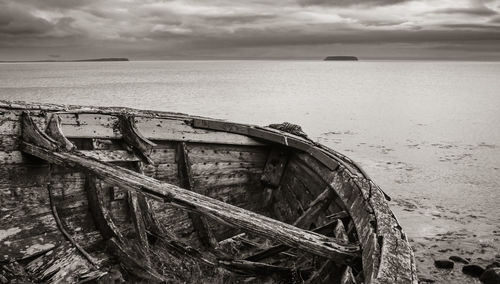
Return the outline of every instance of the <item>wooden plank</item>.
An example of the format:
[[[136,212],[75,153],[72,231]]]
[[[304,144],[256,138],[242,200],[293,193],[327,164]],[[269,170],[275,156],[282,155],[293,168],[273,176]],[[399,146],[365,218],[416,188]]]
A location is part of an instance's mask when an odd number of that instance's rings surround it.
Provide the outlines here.
[[[193,121],[193,126],[204,129],[209,129],[241,134],[279,144],[303,151],[314,157],[320,161],[331,170],[336,170],[338,167],[338,162],[333,159],[323,151],[316,147],[308,140],[289,134],[259,127],[222,121],[220,120],[195,118]]]
[[[239,146],[195,143],[188,150],[193,165],[194,164],[206,162],[208,163],[219,162],[246,162],[259,164],[264,168],[268,154],[267,148],[263,147],[249,146]]]
[[[134,120],[139,131],[143,134],[145,138],[152,140],[163,140],[193,142],[226,144],[245,145],[263,145],[251,138],[245,136],[227,133],[196,129],[191,126],[187,116],[185,120],[173,118],[158,118],[138,116]],[[93,113],[61,113],[62,123],[62,129],[68,138],[96,138],[119,139],[124,136],[116,127],[119,123],[116,115]]]
[[[179,143],[177,152],[178,154],[178,160],[179,178],[181,187],[191,191],[199,192],[194,188],[194,184],[191,167],[191,163],[188,155],[186,142]],[[191,212],[190,211],[189,216],[192,222],[194,228],[203,246],[208,249],[213,249],[218,247],[218,243],[211,228],[208,223],[205,217]]]
[[[360,255],[358,245],[349,245],[339,244],[336,240],[310,232],[305,231],[284,223],[213,199],[178,187],[170,184],[162,183],[156,180],[129,170],[88,158],[76,153],[60,152],[53,152],[28,143],[22,143],[22,150],[28,153],[53,163],[75,167],[97,175],[111,183],[116,183],[127,188],[141,191],[157,198],[165,199],[174,204],[225,223],[285,244],[302,249],[314,254],[335,260],[340,263],[349,263]]]
[[[155,140],[165,140],[191,142],[213,143],[220,144],[249,145],[261,145],[263,144],[251,138],[241,135],[236,134],[197,129],[192,127],[189,120],[175,120],[156,118],[136,117],[136,123],[138,128],[148,139]]]
[[[198,177],[204,176],[219,175],[228,175],[247,172],[258,173],[262,172],[262,168],[259,164],[244,162],[214,162],[210,163],[200,163],[191,165],[192,175]]]
[[[110,115],[86,113],[77,114],[71,113],[60,113],[61,120],[62,131],[66,136],[68,138],[90,138],[113,139],[119,139],[123,137],[119,130],[118,123],[118,119],[116,116]]]

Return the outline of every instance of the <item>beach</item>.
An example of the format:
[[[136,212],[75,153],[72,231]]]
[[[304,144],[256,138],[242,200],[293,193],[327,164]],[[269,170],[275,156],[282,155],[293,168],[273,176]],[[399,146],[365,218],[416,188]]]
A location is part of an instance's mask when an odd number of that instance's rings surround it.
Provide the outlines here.
[[[500,259],[500,136],[500,111],[500,82],[497,78],[500,73],[500,63],[473,62],[409,61],[332,62],[304,61],[132,61],[128,62],[82,63],[32,63],[0,64],[0,99],[65,104],[120,106],[186,113],[260,125],[287,121],[300,125],[310,138],[342,153],[357,161],[380,187],[393,198],[390,205],[410,240],[416,256],[418,272],[422,279],[434,280],[438,283],[480,283],[477,279],[464,275],[457,264],[453,270],[436,269],[433,261],[457,255],[483,266]]]

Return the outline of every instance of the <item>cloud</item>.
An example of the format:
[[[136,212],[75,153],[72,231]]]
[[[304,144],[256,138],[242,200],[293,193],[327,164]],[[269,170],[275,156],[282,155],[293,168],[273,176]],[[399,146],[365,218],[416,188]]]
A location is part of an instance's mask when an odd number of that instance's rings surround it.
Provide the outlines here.
[[[28,12],[15,6],[2,1],[0,4],[1,7],[0,12],[0,33],[7,36],[26,35],[40,35],[50,30],[53,26],[53,24],[42,18],[34,16]]]
[[[458,0],[451,2],[436,0],[423,1],[389,0],[348,1],[304,0],[282,0],[278,2],[258,0],[239,1],[229,0],[173,0],[169,1],[155,0],[45,0],[18,0],[14,1],[0,0],[0,60],[8,60],[10,56],[21,54],[21,46],[27,50],[24,54],[39,54],[37,50],[50,54],[82,57],[82,51],[99,56],[116,56],[111,52],[120,52],[120,56],[136,56],[149,59],[187,57],[191,54],[223,58],[229,54],[234,57],[241,55],[258,57],[262,54],[289,54],[292,58],[323,51],[320,47],[331,46],[356,46],[361,50],[364,45],[368,53],[376,45],[385,45],[385,49],[377,49],[380,54],[386,50],[388,56],[395,50],[410,49],[414,52],[417,47],[433,50],[430,46],[469,46],[459,52],[471,52],[470,47],[477,45],[479,51],[482,42],[499,40],[500,20],[498,13],[498,1]],[[281,48],[281,53],[275,51]]]
[[[434,14],[459,14],[475,16],[489,16],[498,15],[498,12],[484,6],[478,6],[480,7],[460,8],[451,8],[441,9],[433,11]]]
[[[358,6],[378,6],[393,5],[409,1],[411,0],[353,0],[340,0],[336,1],[326,0],[299,0],[299,4],[306,6],[330,6],[335,7]]]

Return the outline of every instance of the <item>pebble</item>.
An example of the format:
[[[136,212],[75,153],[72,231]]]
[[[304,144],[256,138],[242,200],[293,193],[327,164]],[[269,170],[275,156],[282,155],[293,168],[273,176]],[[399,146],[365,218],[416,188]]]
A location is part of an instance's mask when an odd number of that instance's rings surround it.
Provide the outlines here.
[[[479,277],[484,273],[485,269],[482,267],[478,265],[472,264],[467,265],[463,266],[462,271],[465,274],[469,275],[473,277]]]
[[[454,262],[451,261],[446,259],[439,259],[441,260],[436,260],[434,261],[434,265],[438,268],[448,269],[452,269],[454,266]]]
[[[481,275],[480,280],[482,283],[487,284],[499,284],[500,282],[500,267],[494,267],[496,268],[491,268],[487,270]]]
[[[419,279],[419,283],[434,283],[435,281],[434,279],[420,276],[417,278]]]
[[[450,256],[449,259],[455,262],[457,262],[465,264],[469,264],[469,261],[459,256]]]
[[[500,267],[500,262],[496,261],[486,266],[486,270],[491,268]]]

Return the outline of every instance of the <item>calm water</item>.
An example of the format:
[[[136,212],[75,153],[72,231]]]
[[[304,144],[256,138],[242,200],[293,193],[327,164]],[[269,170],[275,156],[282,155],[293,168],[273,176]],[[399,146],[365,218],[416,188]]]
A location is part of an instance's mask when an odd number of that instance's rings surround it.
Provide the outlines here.
[[[361,163],[378,184],[394,198],[392,205],[409,235],[415,239],[435,237],[447,232],[469,232],[487,242],[498,240],[494,232],[500,226],[500,63],[448,62],[333,62],[285,61],[155,61],[157,62],[0,64],[0,99],[73,104],[120,106],[182,112],[262,125],[286,121],[300,124],[311,137],[350,156]]]

